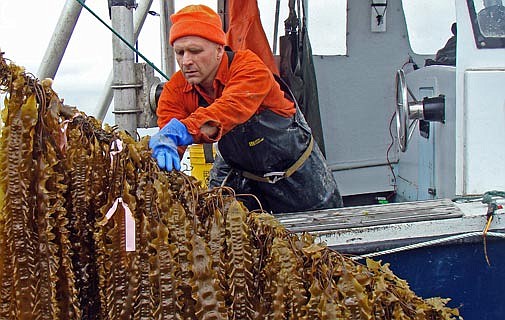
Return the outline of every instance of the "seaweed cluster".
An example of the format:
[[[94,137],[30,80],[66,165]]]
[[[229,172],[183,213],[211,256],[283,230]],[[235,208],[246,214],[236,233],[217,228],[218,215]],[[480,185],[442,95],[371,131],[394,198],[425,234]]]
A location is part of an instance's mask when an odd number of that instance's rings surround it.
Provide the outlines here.
[[[193,178],[178,172],[162,172],[151,157],[147,136],[137,141],[115,127],[103,126],[99,121],[63,104],[47,80],[39,81],[0,55],[0,90],[6,94],[0,145],[0,319],[364,319],[459,319],[458,310],[447,306],[448,299],[437,298],[423,299],[415,295],[406,282],[394,275],[386,265],[369,259],[365,266],[314,242],[312,236],[291,234],[270,214],[258,211],[250,212],[238,201],[232,190],[225,188],[206,190]]]

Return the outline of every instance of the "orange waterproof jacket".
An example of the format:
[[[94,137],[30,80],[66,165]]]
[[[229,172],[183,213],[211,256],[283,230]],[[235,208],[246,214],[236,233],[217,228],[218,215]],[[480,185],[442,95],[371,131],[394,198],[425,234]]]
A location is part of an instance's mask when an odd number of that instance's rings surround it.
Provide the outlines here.
[[[256,0],[228,0],[229,22],[228,30],[226,34],[226,44],[234,50],[249,49],[258,55],[274,74],[279,75],[279,71],[275,62],[274,57],[262,25],[259,12],[258,5]]]
[[[280,88],[269,68],[251,50],[237,50],[234,55],[233,62],[228,68],[228,55],[224,55],[214,80],[214,87],[216,94],[216,100],[212,99],[200,90],[198,86],[192,85],[187,82],[180,71],[176,72],[170,80],[165,84],[158,103],[157,113],[158,117],[158,126],[161,128],[173,118],[180,120],[187,128],[189,132],[193,137],[195,143],[212,143],[218,140],[236,126],[246,122],[254,115],[268,109],[284,117],[292,117],[295,113],[294,103],[284,97],[284,93]],[[200,129],[203,124],[209,124],[218,128],[218,135],[213,139],[201,133]],[[207,107],[199,107],[199,97],[197,90],[208,103]]]

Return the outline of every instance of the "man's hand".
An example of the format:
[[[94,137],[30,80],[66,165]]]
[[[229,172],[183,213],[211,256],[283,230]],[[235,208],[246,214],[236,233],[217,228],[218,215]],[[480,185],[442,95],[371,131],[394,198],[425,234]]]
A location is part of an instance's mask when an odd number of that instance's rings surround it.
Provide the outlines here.
[[[186,146],[193,143],[193,139],[184,124],[174,118],[157,133],[150,138],[149,146],[152,150],[152,155],[156,160],[160,168],[164,170],[170,171],[174,169],[176,170],[180,170],[180,158],[177,149],[178,146]]]

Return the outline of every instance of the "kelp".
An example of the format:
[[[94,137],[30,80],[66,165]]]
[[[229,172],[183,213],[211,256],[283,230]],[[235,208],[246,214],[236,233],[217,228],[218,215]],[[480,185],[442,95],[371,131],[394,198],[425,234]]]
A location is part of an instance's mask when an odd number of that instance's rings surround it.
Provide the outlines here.
[[[0,88],[6,95],[0,146],[0,319],[316,319],[459,319],[458,310],[447,306],[449,299],[435,298],[423,299],[415,295],[406,282],[393,274],[385,263],[369,260],[363,265],[318,243],[308,234],[292,234],[269,213],[257,211],[249,212],[228,188],[204,189],[197,180],[180,172],[162,172],[151,156],[147,137],[136,140],[117,128],[105,125],[72,107],[66,106],[53,90],[49,80],[40,81],[0,56]]]

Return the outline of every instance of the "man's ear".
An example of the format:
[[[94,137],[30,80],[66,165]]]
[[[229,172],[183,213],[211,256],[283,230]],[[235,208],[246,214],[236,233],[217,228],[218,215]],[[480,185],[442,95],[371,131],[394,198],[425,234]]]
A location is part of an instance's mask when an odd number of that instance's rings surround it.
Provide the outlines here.
[[[217,54],[217,60],[221,60],[222,57],[225,51],[224,48],[224,46],[220,44],[218,44],[216,48]]]

